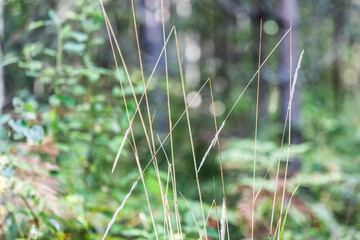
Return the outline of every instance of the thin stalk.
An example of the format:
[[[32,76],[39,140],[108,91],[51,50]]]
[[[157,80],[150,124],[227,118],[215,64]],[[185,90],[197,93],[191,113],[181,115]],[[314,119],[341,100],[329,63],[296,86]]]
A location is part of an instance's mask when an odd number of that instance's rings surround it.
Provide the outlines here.
[[[205,217],[203,207],[202,197],[200,185],[198,175],[196,159],[195,152],[192,135],[190,119],[188,110],[186,110],[186,114],[188,129],[193,158],[195,173],[196,180],[199,197],[204,227],[206,240],[208,239],[207,234],[207,232],[205,224]],[[174,32],[176,44],[177,54],[179,67],[180,75],[181,80],[183,97],[184,99],[185,109],[187,109],[187,102],[186,98],[185,87],[181,63],[179,46],[176,28],[175,28]]]
[[[285,173],[284,180],[282,198],[281,203],[280,216],[280,220],[282,217],[283,207],[285,194],[286,188],[287,177],[288,169],[289,157],[290,153],[291,139],[291,122],[292,113],[291,115],[292,109],[290,105],[289,112],[289,119],[288,138],[288,144],[286,164],[285,169]],[[291,98],[292,82],[292,32],[291,30],[289,35],[290,45],[290,60],[289,58],[290,64],[289,68],[290,72],[289,81],[290,82],[289,87],[290,88],[289,95],[290,93],[289,98]],[[281,228],[281,220],[280,222],[279,229]]]
[[[256,111],[255,128],[254,153],[253,172],[253,184],[252,189],[253,187],[252,204],[252,216],[251,239],[253,239],[254,235],[254,222],[255,202],[255,187],[256,167],[256,151],[257,141],[258,121],[258,114],[259,98],[260,78],[260,71],[261,57],[261,53],[262,33],[262,18],[260,21],[260,34],[259,45],[258,64],[258,71],[257,86],[256,105]]]
[[[216,218],[217,228],[218,236],[219,240],[220,240],[220,232],[219,223],[219,219],[217,209],[217,204],[215,200],[215,210]]]
[[[140,180],[142,175],[148,168],[152,162],[154,158],[151,158],[147,164],[144,168],[142,172],[135,182],[134,181],[133,185],[137,183],[136,182]],[[203,84],[203,85],[197,93],[190,102],[188,106],[188,108],[190,107],[197,97],[198,95],[206,85],[209,79]],[[117,218],[116,217],[120,211],[124,205],[127,199],[124,199],[122,203],[121,202],[121,207],[118,209],[119,211],[116,211],[113,218]],[[184,111],[172,128],[171,131],[172,132],[177,125],[178,124],[185,113],[185,111]],[[155,153],[155,156],[157,153],[162,147],[164,143],[167,139],[169,136],[169,134],[168,134],[160,145],[161,145]],[[111,222],[110,222],[106,231],[103,238],[102,239],[104,240],[112,224]],[[130,192],[130,194],[132,190],[131,188]]]
[[[216,138],[218,138],[218,135],[220,131],[225,124],[226,120],[228,119],[245,92],[252,82],[257,75],[259,71],[259,68],[254,74],[247,84],[244,88],[242,92],[241,92],[229,111],[222,123],[220,128],[219,129],[218,134],[216,134],[209,147],[210,149],[213,145],[213,141],[216,141]],[[290,29],[289,29],[278,42],[265,59],[261,65],[260,68],[260,70],[274,52],[276,49],[287,35],[289,33]],[[205,161],[208,153],[207,151],[203,157],[202,163]]]
[[[226,195],[224,179],[223,167],[222,163],[220,141],[218,137],[217,139],[217,145],[219,157],[220,170],[222,186],[223,197],[225,206],[226,222],[227,227],[228,239],[230,239],[228,221],[227,215],[226,200]],[[218,135],[218,129],[217,125],[215,108],[213,94],[211,80],[210,78],[209,84],[211,97],[211,98],[213,113],[215,129],[216,133],[215,135]]]
[[[171,36],[174,30],[173,26],[168,36],[166,42],[159,55],[151,74],[145,87],[144,92],[140,98],[140,99],[137,103],[137,98],[135,96],[135,101],[137,104],[137,107],[135,111],[131,120],[132,122],[135,117],[139,111],[140,119],[142,119],[143,129],[144,127],[142,115],[138,106],[140,105],[145,95],[145,93],[149,86],[154,74],[157,67],[164,52],[165,47]],[[99,0],[101,4],[103,11],[105,21],[108,25],[108,27],[113,38],[115,42],[116,47],[122,62],[124,66],[125,72],[129,81],[130,86],[132,91],[133,96],[134,94],[134,90],[131,83],[130,76],[127,69],[126,64],[119,46],[115,35],[105,10],[102,4],[101,0]],[[147,141],[148,142],[147,132],[148,131],[144,130]],[[119,158],[121,151],[120,146],[118,156]],[[149,147],[149,148],[151,152],[151,147]]]
[[[206,220],[206,226],[210,217],[211,212],[213,207],[216,206],[216,200],[214,199],[212,203],[208,212],[208,214]],[[202,235],[204,231],[204,229],[201,234]]]
[[[173,233],[171,223],[170,213],[167,196],[168,194],[169,182],[170,178],[172,182],[173,180],[172,176],[172,171],[171,164],[169,161],[167,154],[163,146],[162,144],[161,147],[163,151],[164,155],[168,165],[168,172],[166,184],[165,195],[164,194],[166,207],[167,212],[166,213],[168,217],[169,224],[172,238],[173,238]],[[161,141],[159,135],[157,134],[158,141],[161,143]],[[165,227],[165,221],[164,223],[164,229]],[[164,213],[165,215],[165,212]]]
[[[57,45],[56,62],[56,66],[57,72],[60,76],[62,73],[62,58],[63,50],[62,52],[63,46],[63,36],[62,32],[61,23],[59,22],[56,23],[57,35]]]
[[[176,220],[177,226],[177,231],[178,235],[182,238],[182,233],[180,216],[178,208],[177,191],[176,178],[175,163],[174,152],[173,141],[172,132],[170,132],[170,142],[171,158],[173,178],[173,194],[175,213]],[[162,25],[163,37],[164,45],[164,49],[165,71],[166,82],[167,100],[168,116],[169,122],[169,129],[172,129],[171,107],[170,101],[169,80],[168,67],[166,47],[165,28],[164,11],[163,0],[161,0]]]
[[[145,99],[148,117],[150,131],[152,147],[153,150],[151,150],[151,146],[150,142],[148,142],[149,148],[152,155],[155,150],[155,144],[153,130],[151,117],[149,104],[147,94],[145,79],[142,60],[138,34],[136,19],[134,3],[134,0],[131,0],[132,11],[134,26],[135,35],[136,39],[138,54],[140,66],[141,75],[144,89]],[[166,209],[162,184],[160,177],[159,170],[157,162],[157,158],[155,156],[154,166],[159,184],[160,191],[163,207],[164,212]],[[164,222],[167,222],[167,218],[164,214]],[[135,99],[135,92],[133,92]],[[143,130],[146,131],[146,128]],[[129,81],[130,83],[130,78]],[[144,126],[145,127],[145,123]]]
[[[289,112],[290,112],[292,100],[294,95],[295,87],[298,75],[298,73],[300,69],[303,53],[305,51],[302,51],[299,58],[297,67],[295,72],[291,89],[290,93],[290,97],[288,105],[287,116],[285,117],[288,117]],[[278,179],[280,162],[280,161],[280,153],[278,161],[278,167],[276,179],[275,187],[273,204],[272,215],[271,225],[270,228],[272,228],[273,217],[274,213],[275,200],[277,183]],[[284,126],[283,138],[284,138],[285,128]],[[287,159],[289,156],[289,150],[288,148],[288,152]],[[271,229],[270,231],[270,239],[271,237]],[[280,218],[281,220],[281,215]]]
[[[110,23],[107,21],[105,21],[106,25],[107,32],[109,37],[111,47],[119,79],[120,86],[122,93],[124,101],[127,116],[130,127],[131,135],[132,137],[134,150],[136,161],[140,175],[143,185],[146,198],[154,230],[155,235],[157,240],[158,240],[157,232],[153,215],[151,208],[151,206],[148,195],[142,169],[140,163],[137,149],[133,131],[131,123],[131,121],[126,99],[125,94],[122,83],[121,78],[120,72],[113,44],[112,38],[109,31]],[[105,17],[106,15],[102,0],[99,0]],[[117,42],[115,38],[114,39],[115,43]],[[106,233],[103,238],[104,240],[106,235]],[[108,20],[106,16],[105,19],[107,19]]]
[[[196,219],[193,213],[192,209],[189,204],[185,198],[181,193],[180,191],[179,193],[181,197],[182,197],[190,211],[191,214],[197,229],[198,230],[199,238],[202,239],[201,235],[202,235],[198,224]]]

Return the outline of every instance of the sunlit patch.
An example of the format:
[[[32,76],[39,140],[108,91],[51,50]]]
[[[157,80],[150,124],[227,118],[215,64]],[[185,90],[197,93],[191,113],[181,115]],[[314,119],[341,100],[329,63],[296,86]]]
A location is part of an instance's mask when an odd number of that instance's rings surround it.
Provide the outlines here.
[[[268,109],[269,114],[275,114],[276,110],[277,112],[278,105],[280,94],[280,93],[278,88],[274,88],[272,92],[271,93],[269,102]]]
[[[343,79],[346,85],[351,86],[356,84],[357,82],[358,76],[357,72],[353,69],[351,68],[349,68],[345,70],[343,75]]]
[[[155,13],[155,19],[158,23],[162,23],[162,15],[161,8],[158,8]],[[170,18],[170,13],[169,9],[165,8],[163,10],[164,23],[166,23]]]
[[[216,116],[221,116],[225,111],[225,106],[223,102],[219,101],[214,101],[215,115]],[[211,114],[213,115],[214,114],[213,105],[211,102],[209,108]]]
[[[246,12],[239,12],[241,13],[236,14],[236,23],[238,27],[238,28],[243,29],[247,29],[251,27],[251,20],[249,16]]]
[[[199,36],[196,34],[189,33],[191,34],[186,34],[185,39],[186,45],[185,56],[187,61],[191,63],[194,63],[200,60],[201,54],[201,50],[199,42]]]
[[[191,3],[189,0],[181,0],[183,1],[179,1],[176,5],[176,11],[178,15],[182,17],[186,17],[190,16],[191,12],[192,12],[192,8]]]
[[[185,76],[186,82],[189,87],[195,87],[199,84],[200,80],[200,70],[198,65],[197,65],[191,64],[193,65],[187,65],[185,71]]]
[[[7,184],[7,179],[1,176],[0,177],[0,193],[4,192],[6,188]]]
[[[37,239],[39,235],[39,233],[35,226],[36,225],[32,225],[32,226],[29,233],[29,239]]]
[[[273,20],[269,20],[264,23],[264,28],[263,28],[265,33],[269,35],[274,35],[278,32],[279,28],[278,24]]]
[[[196,97],[197,92],[193,91],[188,93],[186,98],[189,105],[192,100],[193,100],[193,101],[190,106],[192,108],[197,108],[201,105],[202,101],[202,98],[200,93],[194,100],[195,95]]]
[[[227,80],[223,77],[219,76],[218,78],[217,76],[214,82],[214,90],[217,92],[223,92],[225,90],[228,85],[228,84]]]

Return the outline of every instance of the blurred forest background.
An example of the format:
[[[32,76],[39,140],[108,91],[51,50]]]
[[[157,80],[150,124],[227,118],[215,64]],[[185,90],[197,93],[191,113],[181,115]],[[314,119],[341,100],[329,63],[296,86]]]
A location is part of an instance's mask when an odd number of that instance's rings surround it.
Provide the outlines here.
[[[97,0],[0,0],[0,152],[0,215],[2,239],[100,239],[113,215],[139,175],[131,146],[126,143],[114,173],[110,174],[115,157],[129,125],[101,6]],[[187,99],[189,103],[207,79],[211,76],[217,121],[219,126],[258,67],[260,19],[262,19],[262,61],[292,25],[293,71],[303,48],[304,55],[292,107],[292,142],[286,203],[297,184],[301,184],[292,201],[283,239],[360,239],[360,98],[359,94],[360,54],[360,0],[319,0],[315,1],[277,0],[163,0],[166,35],[176,26],[186,87]],[[256,177],[256,188],[264,181],[264,185],[255,205],[255,239],[268,239],[276,173],[275,165],[265,180],[264,176],[271,163],[278,156],[289,97],[290,42],[288,34],[261,70],[260,83]],[[231,239],[246,239],[251,237],[251,220],[255,114],[257,89],[255,80],[249,87],[227,121],[220,135],[230,234]],[[179,197],[179,210],[185,239],[197,239],[197,229],[192,218],[202,220],[185,116],[173,131],[177,186],[188,202]],[[144,90],[139,62],[130,0],[118,1],[104,0],[104,5],[120,45],[138,98]],[[135,0],[136,17],[146,80],[150,75],[163,46],[161,0]],[[111,229],[107,239],[155,239],[142,186],[137,186]],[[215,129],[210,91],[207,84],[189,109],[193,137],[198,164],[215,134]],[[148,96],[154,131],[163,140],[169,132],[164,58],[162,58],[148,90]],[[217,202],[219,216],[221,212],[222,195],[218,153],[213,149],[199,174],[205,212],[209,211],[214,198]],[[176,121],[184,110],[175,41],[171,36],[167,48],[172,120]],[[156,171],[151,166],[144,174],[160,238],[164,225]],[[134,131],[141,163],[143,168],[151,158],[138,116],[134,121]],[[119,64],[130,114],[134,113],[136,106],[123,65]],[[158,155],[161,180],[166,183],[169,168],[161,150]],[[215,215],[213,211],[208,224],[208,234],[211,239],[218,239]],[[282,185],[287,145],[281,157],[280,179],[278,184]],[[170,146],[168,140],[163,146],[170,157]],[[146,106],[142,103],[141,107],[146,117]]]

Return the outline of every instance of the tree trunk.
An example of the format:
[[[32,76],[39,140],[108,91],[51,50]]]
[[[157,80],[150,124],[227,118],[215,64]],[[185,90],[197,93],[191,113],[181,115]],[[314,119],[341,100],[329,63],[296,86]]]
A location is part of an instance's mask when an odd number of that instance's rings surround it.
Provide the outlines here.
[[[343,101],[343,88],[341,80],[342,79],[341,74],[341,55],[339,47],[335,47],[334,50],[335,54],[335,58],[333,63],[332,76],[332,84],[334,96],[334,104],[335,114],[339,111]],[[343,37],[343,33],[345,9],[346,9],[345,5],[345,1],[334,2],[334,13],[333,17],[334,27],[334,37],[336,44],[340,45],[344,41]]]
[[[290,66],[292,71],[291,76],[293,78],[298,59],[298,55],[295,32],[294,28],[297,24],[297,0],[280,0],[280,16],[279,20],[280,26],[280,35],[283,36],[288,30],[292,24],[291,41],[292,51],[290,50],[290,35],[288,35],[280,45],[279,54],[279,80],[281,113],[280,118],[282,123],[285,122],[287,113],[290,96]],[[299,143],[302,137],[299,127],[299,119],[300,115],[299,108],[299,88],[297,87],[292,101],[291,116],[291,139],[292,143]],[[290,175],[295,172],[300,168],[300,162],[294,158],[293,161],[289,162],[289,173]],[[292,68],[290,59],[291,53],[292,53]],[[299,78],[296,84],[299,85]]]
[[[4,19],[3,12],[4,4],[4,0],[0,0],[0,115],[2,112],[3,108],[5,104],[5,90],[4,77],[3,58],[3,49],[4,31]]]
[[[259,61],[258,57],[259,53],[258,54],[259,48],[259,36],[260,22],[261,18],[264,23],[269,14],[268,9],[264,3],[260,0],[256,0],[254,6],[251,16],[252,26],[253,31],[252,31],[254,42],[253,54],[254,58],[253,57],[254,66],[257,66]],[[267,104],[268,92],[268,83],[266,79],[266,75],[262,74],[266,66],[264,66],[260,72],[259,98],[259,126],[265,126],[267,122],[267,110],[268,102]],[[266,38],[263,37],[261,44],[262,45],[261,52],[261,63],[264,58],[264,51],[266,43]]]
[[[138,13],[142,12],[143,16],[142,23],[140,27],[140,38],[142,50],[143,62],[145,73],[150,74],[154,66],[163,47],[163,34],[162,30],[161,19],[156,17],[156,12],[161,11],[160,1],[148,0],[144,0],[141,2],[142,6],[142,11],[138,11]],[[164,132],[167,128],[167,116],[165,113],[167,112],[166,101],[166,96],[160,88],[155,88],[154,93],[151,95],[154,97],[153,102],[156,107],[156,112],[154,125],[155,124],[160,132]],[[162,57],[162,61],[159,63],[156,71],[157,75],[162,76],[165,70],[165,64],[163,61],[164,57]]]

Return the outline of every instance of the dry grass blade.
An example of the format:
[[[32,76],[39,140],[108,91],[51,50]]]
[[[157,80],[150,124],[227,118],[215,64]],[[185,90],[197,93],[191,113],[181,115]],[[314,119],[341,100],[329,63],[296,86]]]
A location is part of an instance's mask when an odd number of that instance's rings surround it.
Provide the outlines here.
[[[285,137],[285,133],[287,125],[288,116],[289,112],[287,111],[286,117],[284,123],[283,131],[282,133],[282,137],[281,139],[279,151],[278,158],[274,158],[266,172],[263,178],[263,181],[258,190],[255,197],[254,201],[256,200],[261,191],[264,184],[265,180],[270,172],[274,163],[275,163],[275,160],[280,158],[283,146],[284,139]]]
[[[217,230],[218,236],[219,240],[220,240],[220,232],[219,221],[217,209],[217,204],[215,200],[214,199],[215,207],[216,220]],[[228,229],[228,224],[227,227]],[[227,219],[226,220],[227,222]]]
[[[181,193],[180,191],[179,193],[181,197],[182,197],[189,209],[195,224],[197,228],[199,234],[199,238],[202,239],[202,236],[201,231],[198,224],[193,212],[192,209],[189,204],[185,198]]]
[[[143,172],[138,155],[136,144],[132,128],[129,111],[127,105],[126,99],[123,87],[121,80],[120,70],[119,69],[113,43],[113,38],[118,51],[118,52],[120,56],[127,73],[128,74],[126,66],[119,47],[116,39],[113,33],[111,25],[106,13],[102,0],[99,0],[103,13],[105,19],[106,27],[109,38],[115,64],[117,70],[117,74],[119,78],[120,87],[122,92],[123,97],[126,110],[126,114],[128,119],[130,130],[132,136],[134,152],[137,166],[139,171],[141,180],[142,180],[144,191],[146,197],[147,203],[149,210],[155,235],[157,240],[158,240],[158,237],[154,219],[146,187],[145,181],[143,176]],[[136,101],[136,97],[135,95],[135,99]]]
[[[154,67],[151,75],[148,80],[147,84],[144,90],[144,92],[138,102],[140,105],[145,95],[145,92],[148,88],[152,79],[154,73],[157,67],[163,53],[166,45],[168,42],[173,32],[174,28],[172,28],[167,38],[163,48],[160,54]],[[131,123],[134,119],[135,118],[138,111],[138,109],[137,107],[132,117],[131,121],[129,125],[129,129],[131,127]],[[105,17],[106,21],[106,25],[108,23],[107,16],[106,17],[106,12],[104,12]],[[123,98],[125,98],[124,94],[123,93]],[[113,34],[112,36],[115,38],[115,37]],[[103,11],[105,11],[104,8]],[[110,35],[109,38],[111,38]],[[119,156],[120,158],[120,153]],[[116,39],[115,40],[116,42]],[[125,104],[126,106],[126,103]]]
[[[121,152],[125,144],[125,140],[126,141],[131,129],[131,127],[129,127],[126,131],[124,137],[120,146],[117,154],[113,165],[112,172],[113,173],[118,162],[119,158],[121,154]],[[132,121],[131,120],[130,125],[132,125]]]
[[[249,81],[243,90],[239,95],[237,99],[232,106],[222,123],[222,125],[225,125],[226,120],[229,118],[232,112],[235,108],[239,102],[243,95],[250,85],[257,75],[260,70],[264,65],[277,48],[283,40],[287,35],[289,33],[290,29],[289,29],[278,42],[265,59],[260,66],[253,76]],[[216,136],[216,133],[214,137],[211,141],[210,145],[212,144]]]
[[[225,123],[225,120],[222,124],[219,130],[218,130],[216,118],[216,111],[215,107],[213,94],[211,81],[210,79],[209,85],[211,98],[213,113],[214,122],[216,134],[215,134],[217,141],[216,140],[217,143],[219,159],[220,170],[221,180],[222,186],[223,198],[225,201],[225,208],[226,222],[228,238],[230,240],[230,234],[229,230],[227,214],[226,205],[226,193],[225,188],[224,175],[222,163],[221,150],[219,136],[218,138],[219,133],[222,129]],[[214,196],[215,194],[215,184],[214,186]],[[218,232],[219,230],[219,224],[217,224],[218,226]],[[216,213],[217,215],[217,211],[216,209]],[[220,235],[219,233],[219,237],[220,239]]]
[[[206,152],[203,157],[201,162],[198,168],[197,172],[199,172],[205,161],[212,147],[216,146],[215,145],[218,141],[218,137],[221,131],[224,126],[225,122],[223,122],[219,129],[216,133],[214,138],[212,140]]]
[[[284,179],[284,183],[282,197],[280,213],[280,217],[281,217],[283,209],[285,195],[287,179],[288,165],[290,154],[290,150],[291,140],[290,136],[291,136],[291,111],[291,106],[294,95],[296,83],[298,78],[298,74],[300,70],[304,50],[303,50],[300,55],[298,62],[297,67],[295,71],[293,82],[291,87],[289,104],[288,109],[290,113],[289,116],[289,133],[288,148],[286,162],[285,172]],[[281,223],[280,226],[281,228]]]
[[[143,81],[144,92],[138,101],[124,59],[107,15],[103,5],[102,0],[99,0],[104,14],[106,26],[108,33],[116,67],[119,73],[119,67],[117,63],[113,42],[114,41],[118,53],[121,59],[136,105],[136,110],[131,119],[127,106],[122,84],[120,78],[120,84],[123,95],[129,123],[129,128],[125,133],[124,139],[121,144],[113,165],[112,173],[113,172],[119,159],[125,141],[130,133],[132,134],[133,148],[140,175],[133,185],[130,191],[114,215],[103,238],[104,239],[114,221],[140,179],[142,180],[156,237],[158,239],[154,220],[147,192],[143,174],[150,164],[153,163],[158,177],[159,185],[162,196],[164,215],[164,223],[168,228],[168,237],[173,236],[171,228],[169,207],[167,199],[167,193],[169,182],[169,175],[172,175],[171,179],[174,191],[174,195],[176,222],[178,230],[178,234],[182,238],[180,218],[177,207],[175,169],[173,147],[172,136],[172,132],[182,117],[186,114],[188,130],[193,158],[197,185],[201,207],[205,236],[207,240],[206,225],[208,218],[205,220],[204,212],[198,173],[203,165],[212,148],[217,142],[219,151],[220,161],[221,162],[219,135],[224,126],[226,121],[246,90],[257,74],[258,76],[257,105],[256,120],[255,141],[256,143],[257,127],[258,104],[259,84],[259,78],[260,70],[265,63],[285,37],[290,30],[285,33],[285,34],[275,46],[261,65],[259,54],[259,61],[258,70],[250,80],[233,105],[221,125],[217,130],[215,111],[214,114],[216,133],[207,150],[198,168],[197,165],[188,109],[193,101],[198,95],[209,80],[207,80],[190,103],[187,103],[183,74],[180,57],[180,53],[178,39],[175,27],[172,27],[167,39],[165,39],[165,28],[163,12],[163,1],[161,0],[164,46],[154,67],[148,81],[146,83],[143,68],[135,16],[134,1],[131,0],[135,33],[138,50],[142,81]],[[153,75],[163,53],[165,56],[167,93],[168,101],[169,127],[169,133],[162,142],[160,140],[160,147],[155,148],[155,144],[149,105],[147,94],[147,90]],[[183,94],[185,109],[174,125],[172,125],[171,116],[169,87],[167,67],[166,46],[169,39],[172,33],[174,33]],[[141,121],[151,156],[151,158],[144,169],[141,168],[132,127],[132,121],[135,116],[138,112]],[[161,148],[164,152],[168,165],[168,175],[165,194],[163,192],[162,183],[160,179],[156,156]],[[224,195],[223,200],[221,223],[221,239],[225,239],[225,224],[228,225],[226,213],[226,202],[222,166],[221,167],[222,182]],[[145,97],[146,104],[150,128],[150,138],[148,135],[143,117],[140,108],[141,101]],[[163,145],[169,136],[171,147],[171,165],[168,159]],[[254,182],[255,180],[256,144],[255,142],[254,165]],[[255,191],[253,191],[253,204],[255,201]],[[261,34],[260,36],[260,52],[261,50]],[[201,239],[201,234],[199,228],[199,234]],[[211,96],[213,105],[213,96]]]
[[[289,29],[282,37],[277,43],[264,60],[258,69],[254,74],[251,79],[250,79],[248,83],[243,90],[239,95],[232,107],[226,116],[224,120],[225,122],[231,114],[234,109],[242,97],[245,92],[257,75],[260,70],[264,65],[270,57],[274,53],[277,48],[288,34],[289,33],[291,29]]]
[[[189,108],[195,100],[196,99],[198,95],[202,90],[208,82],[210,80],[208,79],[203,85],[197,93],[190,102],[187,108]],[[140,174],[140,175],[136,181],[138,181],[143,178],[142,177],[144,173],[150,165],[152,162],[154,158],[151,158]],[[155,153],[155,155],[157,154],[159,150],[160,150],[167,139],[169,137],[170,133],[169,133],[161,143],[160,146]],[[185,110],[182,115],[179,118],[172,128],[170,132],[172,132],[179,122],[184,114],[185,114]],[[135,153],[136,155],[137,157],[137,153]],[[180,237],[182,238],[182,234]],[[106,235],[105,236],[106,238]]]
[[[108,224],[107,228],[102,238],[102,240],[104,240],[109,232],[111,227],[114,223],[118,215],[125,205],[127,200],[128,200],[130,196],[136,187],[138,183],[139,179],[139,177],[133,184],[130,190],[126,196],[124,198],[120,206],[116,211],[113,216],[111,220]],[[129,143],[135,153],[135,150],[131,143],[130,144],[130,140]]]
[[[188,129],[193,160],[195,173],[196,180],[199,197],[200,204],[202,215],[205,233],[205,239],[207,240],[208,239],[207,234],[207,232],[205,224],[205,217],[203,207],[202,197],[200,185],[198,176],[196,159],[194,146],[191,127],[190,119],[188,110],[188,106],[186,98],[185,87],[182,68],[180,56],[180,53],[177,32],[175,28],[174,32],[176,44],[177,55],[179,67],[182,90],[185,108]]]
[[[225,240],[226,226],[226,199],[224,198],[223,200],[221,217],[220,224],[220,237],[221,235],[220,239],[222,240]]]
[[[205,225],[207,225],[208,221],[210,217],[211,212],[213,207],[215,206],[216,209],[216,200],[214,199],[212,203],[208,212],[208,215],[207,216]],[[201,234],[201,236],[204,232],[204,229]]]
[[[170,163],[165,149],[161,143],[161,147],[163,151],[164,155],[168,165],[168,172],[167,176],[166,187],[164,196],[165,198],[166,212],[168,216],[168,223],[171,233],[172,237],[173,235],[171,223],[170,212],[168,204],[168,199],[167,199],[169,183],[170,177],[173,185],[173,179],[172,168],[171,163]],[[161,142],[161,140],[158,134],[157,133],[157,137],[160,144]],[[165,238],[165,233],[164,235],[164,240]],[[165,224],[164,222],[164,226],[165,228]]]
[[[144,92],[140,98],[139,102],[134,94],[135,93],[131,83],[130,76],[127,69],[126,64],[119,46],[115,35],[111,25],[110,20],[109,20],[102,2],[102,0],[99,0],[102,8],[107,28],[110,41],[113,37],[118,52],[123,64],[132,92],[132,93],[137,104],[137,107],[133,116],[131,120],[132,121],[135,117],[138,112],[140,116],[141,114],[139,107],[138,107],[141,103],[152,79],[156,69],[165,50],[166,45],[168,42],[174,30],[174,26],[170,31],[169,34],[159,55],[151,74],[149,78],[145,88],[144,87]],[[145,128],[145,134],[147,137],[147,132]],[[140,117],[142,120],[143,119],[141,115]],[[144,127],[143,120],[142,121],[142,123]],[[114,53],[114,48],[113,50],[113,55]],[[117,61],[115,60],[116,61],[116,65],[117,65]]]
[[[256,152],[257,140],[258,120],[259,97],[260,79],[260,71],[261,57],[261,53],[262,33],[262,18],[260,21],[260,31],[259,48],[258,67],[257,89],[256,102],[256,117],[255,122],[254,151],[253,171],[253,184],[252,189],[253,187],[252,204],[252,215],[251,219],[252,223],[251,232],[251,239],[253,239],[254,231],[254,226],[255,198],[255,186],[256,166]]]
[[[273,204],[271,217],[270,228],[270,239],[272,235],[272,227],[273,223],[275,206],[276,198],[276,193],[279,174],[280,165],[281,151],[282,149],[285,132],[286,126],[287,121],[291,107],[292,101],[294,94],[296,83],[298,77],[298,73],[300,69],[302,58],[304,51],[305,50],[303,50],[300,55],[296,71],[295,70],[294,79],[291,87],[289,103],[288,104],[288,108],[286,116],[282,139],[281,146],[278,159],[277,173],[276,174],[275,187],[273,200]],[[287,163],[288,165],[288,160],[290,148],[290,140],[289,142],[287,159]],[[284,189],[286,184],[284,180]],[[285,177],[287,175],[287,171],[286,169],[286,173]],[[281,224],[281,220],[279,224],[280,226]],[[282,207],[281,209],[281,214],[282,212]],[[289,123],[289,127],[290,129],[290,125]],[[282,202],[283,204],[283,199]]]
[[[170,132],[170,144],[171,158],[172,168],[173,180],[172,184],[173,190],[173,196],[175,212],[175,215],[177,227],[177,231],[178,237],[179,235],[182,240],[182,230],[181,226],[179,210],[178,211],[177,196],[176,174],[175,167],[175,161],[174,152],[173,141],[172,132]],[[164,11],[164,7],[163,0],[160,1],[161,5],[161,9],[162,27],[163,35],[164,49],[165,71],[166,82],[167,102],[168,113],[169,125],[169,130],[173,129],[172,128],[171,106],[170,101],[169,81],[168,66],[166,47],[165,22]]]
[[[133,90],[130,78],[128,78],[133,94],[139,113],[147,141],[148,145],[151,154],[152,156],[155,149],[155,144],[153,130],[151,117],[149,104],[147,94],[145,79],[142,60],[139,40],[136,21],[136,17],[134,4],[134,0],[131,0],[132,14],[133,18],[135,35],[136,39],[138,54],[141,74],[144,90],[146,106],[147,110],[149,124],[151,140],[151,144],[147,134],[146,127],[144,122],[142,116],[136,97],[135,91]],[[155,156],[155,160],[153,161],[156,174],[159,185],[160,192],[163,206],[164,214],[166,211],[166,209],[164,196],[163,189],[158,166],[157,162],[157,158]],[[165,214],[164,215],[164,221],[167,225],[167,218]]]
[[[178,124],[182,118],[185,114],[185,113],[190,107],[196,99],[200,93],[206,85],[208,83],[209,79],[208,78],[205,82],[189,103],[187,107],[186,107],[184,112],[183,112],[175,123],[172,128],[161,143],[160,145],[163,145],[167,140],[172,132]],[[154,158],[153,156],[148,162],[144,169],[144,172],[147,169],[152,162]],[[154,156],[156,156],[159,151],[160,151],[161,147],[161,146],[155,151]]]
[[[116,211],[113,216],[111,220],[108,224],[107,228],[103,236],[102,240],[104,240],[108,233],[111,227],[114,223],[118,215],[125,205],[127,200],[128,200],[133,191],[134,190],[138,183],[139,179],[135,181],[130,190],[123,200],[120,206]]]

